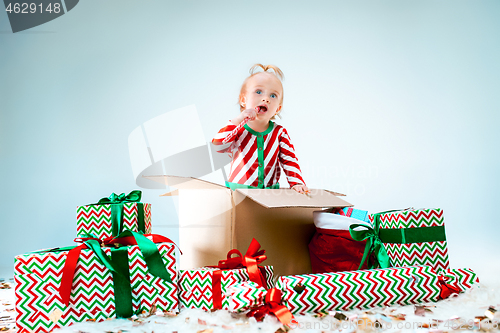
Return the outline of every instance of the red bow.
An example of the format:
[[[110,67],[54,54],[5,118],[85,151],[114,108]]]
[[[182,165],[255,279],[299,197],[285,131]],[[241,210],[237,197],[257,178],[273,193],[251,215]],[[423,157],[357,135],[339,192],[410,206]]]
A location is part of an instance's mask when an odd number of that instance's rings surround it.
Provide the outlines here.
[[[265,254],[264,256],[265,250],[259,250],[261,246],[258,241],[253,238],[245,256],[242,256],[241,252],[236,249],[230,250],[227,255],[227,259],[219,261],[218,265],[214,267],[222,269],[231,269],[246,268],[249,275],[250,281],[257,283],[260,286],[267,289],[264,279],[258,267],[258,265],[268,258]],[[238,255],[235,257],[230,257],[234,254]]]
[[[450,279],[444,276],[438,276],[438,282],[440,286],[441,291],[440,294],[440,299],[444,299],[448,298],[451,294],[458,294],[462,291],[461,290],[458,286],[449,284],[446,282]]]
[[[212,283],[213,303],[214,309],[222,309],[221,281],[222,277],[222,270],[229,269],[233,269],[246,268],[250,281],[257,283],[260,286],[267,289],[267,285],[258,265],[266,259],[265,250],[259,250],[261,246],[256,239],[252,239],[251,243],[244,257],[237,249],[230,250],[227,254],[227,258],[223,260],[220,260],[217,266],[210,266],[208,267],[218,268],[221,270],[214,271],[212,277]],[[237,255],[236,257],[232,257],[233,253]]]
[[[289,325],[293,318],[293,316],[287,307],[281,304],[281,299],[282,295],[280,290],[276,288],[268,289],[265,299],[265,304],[254,309],[247,313],[247,317],[255,317],[259,322],[268,314],[273,313],[278,319],[281,323],[285,325]]]

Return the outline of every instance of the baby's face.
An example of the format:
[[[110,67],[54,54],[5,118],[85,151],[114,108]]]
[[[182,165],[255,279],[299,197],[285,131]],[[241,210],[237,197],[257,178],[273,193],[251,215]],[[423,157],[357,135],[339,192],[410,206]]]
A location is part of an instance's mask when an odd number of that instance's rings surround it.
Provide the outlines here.
[[[245,92],[241,98],[240,102],[244,107],[246,109],[254,109],[259,106],[262,106],[261,110],[265,112],[257,114],[257,119],[269,121],[281,108],[281,98],[283,93],[281,84],[278,78],[272,74],[266,73],[260,73],[250,78],[247,82]]]

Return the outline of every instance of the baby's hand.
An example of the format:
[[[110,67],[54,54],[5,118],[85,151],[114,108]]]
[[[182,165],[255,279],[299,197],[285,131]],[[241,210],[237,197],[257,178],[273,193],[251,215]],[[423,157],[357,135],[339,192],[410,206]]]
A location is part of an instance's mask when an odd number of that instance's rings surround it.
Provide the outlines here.
[[[257,110],[255,109],[247,109],[241,112],[241,116],[243,117],[242,121],[247,118],[250,120],[254,120],[256,118],[257,114]]]
[[[302,184],[299,184],[295,185],[291,188],[293,189],[297,192],[302,194],[306,194],[310,192],[307,186]]]

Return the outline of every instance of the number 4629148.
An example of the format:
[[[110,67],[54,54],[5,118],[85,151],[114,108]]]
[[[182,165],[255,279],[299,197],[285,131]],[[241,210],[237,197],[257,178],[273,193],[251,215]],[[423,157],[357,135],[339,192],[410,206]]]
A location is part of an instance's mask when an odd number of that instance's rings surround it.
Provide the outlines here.
[[[19,13],[26,14],[41,13],[46,12],[51,13],[53,12],[57,14],[61,12],[61,3],[50,3],[44,8],[42,3],[38,4],[34,3],[9,3],[5,10],[9,13],[14,13],[18,14]]]

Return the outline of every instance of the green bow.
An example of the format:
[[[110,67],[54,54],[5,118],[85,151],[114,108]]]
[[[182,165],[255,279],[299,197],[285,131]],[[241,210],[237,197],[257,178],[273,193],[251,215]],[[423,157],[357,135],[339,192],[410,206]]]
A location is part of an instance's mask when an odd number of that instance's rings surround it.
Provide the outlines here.
[[[143,204],[139,202],[141,200],[142,192],[139,190],[135,190],[126,195],[123,193],[119,195],[112,193],[109,197],[100,199],[97,204],[92,205],[99,205],[110,204],[111,212],[112,236],[116,236],[123,231],[123,219],[124,203],[131,202],[136,202],[138,211],[138,231],[145,232],[144,211]]]
[[[363,256],[359,268],[360,270],[365,261],[371,253],[375,253],[375,258],[374,262],[368,261],[368,269],[381,267],[382,268],[387,268],[391,267],[390,259],[384,246],[379,236],[380,215],[388,212],[382,212],[373,215],[374,219],[373,228],[365,224],[353,224],[349,226],[349,231],[353,240],[360,241],[366,240],[366,244]],[[363,230],[353,230],[359,227],[366,228]]]

